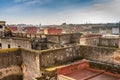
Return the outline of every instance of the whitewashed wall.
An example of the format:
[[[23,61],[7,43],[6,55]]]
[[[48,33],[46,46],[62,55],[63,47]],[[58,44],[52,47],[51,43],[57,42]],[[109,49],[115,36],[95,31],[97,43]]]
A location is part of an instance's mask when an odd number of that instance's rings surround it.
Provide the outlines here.
[[[22,47],[20,48],[31,49],[31,42],[29,40],[19,39],[6,38],[2,39],[4,38],[0,39],[0,42],[2,45],[1,49],[7,49],[8,48],[8,44],[10,44],[10,48],[18,48],[18,46]]]

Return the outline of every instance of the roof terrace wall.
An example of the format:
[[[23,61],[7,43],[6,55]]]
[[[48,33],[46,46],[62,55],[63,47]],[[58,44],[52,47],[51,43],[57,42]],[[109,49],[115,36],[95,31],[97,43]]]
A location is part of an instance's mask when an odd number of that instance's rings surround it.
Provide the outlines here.
[[[9,49],[4,49],[0,50],[0,80],[31,80],[33,78],[40,76],[40,71],[39,60],[39,56],[38,52],[26,50],[18,48],[11,48]]]

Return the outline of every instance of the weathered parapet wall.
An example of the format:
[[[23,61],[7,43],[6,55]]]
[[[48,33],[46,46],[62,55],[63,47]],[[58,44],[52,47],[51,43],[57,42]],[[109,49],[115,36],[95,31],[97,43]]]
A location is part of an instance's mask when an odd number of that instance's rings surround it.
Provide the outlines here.
[[[10,49],[0,50],[0,80],[22,80],[22,71],[20,65],[21,67],[22,60],[21,53],[19,49],[13,48],[15,49]]]
[[[71,43],[71,34],[64,34],[66,35],[61,35],[60,38],[60,45],[68,44]]]
[[[78,43],[80,43],[80,39],[81,33],[70,33],[68,34],[56,34],[46,35],[48,43],[47,45],[49,49],[54,48],[58,48],[68,46],[69,44],[72,45]]]
[[[110,69],[107,71],[116,72],[120,73],[119,71],[120,69],[120,49],[114,48],[101,47],[89,46],[78,45],[76,46],[63,48],[57,49],[46,50],[40,51],[34,51],[22,49],[14,49],[0,50],[0,79],[5,80],[22,80],[22,76],[24,77],[23,80],[28,80],[32,78],[34,78],[40,76],[40,68],[43,67],[43,68],[50,67],[55,65],[59,65],[69,63],[74,61],[79,60],[82,58],[89,59],[87,60],[95,61],[90,63],[93,65],[94,65],[94,67],[101,69]],[[99,62],[102,64],[100,65],[100,64],[96,63]],[[101,68],[101,65],[103,66]],[[102,65],[103,64],[104,62],[104,65]],[[109,66],[110,64],[110,68]]]
[[[116,74],[120,74],[120,65],[111,64],[100,62],[94,61],[90,61],[90,67],[93,68],[107,71],[108,72],[115,73]]]
[[[71,35],[70,34],[67,34],[63,35],[47,35],[47,41],[48,41],[47,45],[48,49],[57,48],[59,48],[65,46],[66,44],[70,44],[71,40],[70,42],[71,38]]]
[[[0,50],[0,80],[31,80],[33,78],[37,77],[41,75],[40,72],[39,56],[39,52],[30,50],[27,50],[19,48],[12,48],[8,49],[4,49]]]
[[[114,67],[110,67],[116,69],[116,71],[118,70],[120,66],[120,49],[116,48],[102,47],[93,46],[77,45],[79,46],[69,47],[58,49],[51,50],[41,51],[40,57],[40,61],[41,67],[49,67],[59,65],[64,64],[78,60],[83,59],[81,58],[87,59],[91,61],[99,62],[103,64],[104,63],[106,63],[106,65],[103,66],[105,70],[105,68],[107,68],[107,64],[111,64],[110,65]],[[96,65],[94,66],[97,66],[97,63],[95,63]],[[99,67],[99,69],[103,69],[102,68]],[[115,71],[111,70],[113,69],[109,70],[115,72]],[[108,69],[109,67],[108,65]],[[118,67],[115,67],[116,66]]]
[[[22,33],[12,33],[13,35],[13,37],[17,37],[24,38],[30,38],[28,39],[33,38],[40,38],[43,37],[41,36],[45,34],[32,34]]]
[[[74,43],[80,43],[80,38],[82,34],[80,33],[73,33],[75,34],[71,34],[71,42]]]
[[[23,80],[31,80],[33,78],[40,76],[40,70],[39,57],[39,52],[32,51],[30,50],[25,50],[23,49],[21,50],[23,62],[21,68],[22,66],[23,74]]]
[[[61,49],[47,50],[41,51],[40,58],[40,63],[42,67],[48,67],[56,65],[60,65],[65,63],[75,61],[73,60],[81,59],[80,48],[80,46],[75,46],[73,47],[61,48]]]
[[[119,61],[120,57],[120,50],[116,48],[101,47],[89,46],[80,46],[80,50],[83,57],[90,60],[102,62],[107,63],[120,65],[120,59]]]
[[[94,37],[92,38],[86,38],[86,44],[89,46],[98,46],[99,42],[99,37]]]
[[[120,70],[119,72],[120,68],[120,49],[116,48],[101,47],[87,46],[80,46],[80,51],[82,56],[86,59],[90,60],[90,65],[93,69],[94,68],[105,70],[109,72],[116,73],[120,74]]]
[[[81,37],[80,40],[80,44],[83,45],[94,46],[98,46],[99,42],[99,37],[90,37],[92,38]]]
[[[119,46],[119,38],[99,38],[99,46],[111,47],[115,47],[118,48]]]
[[[94,46],[98,46],[109,47],[113,47],[118,48],[119,46],[119,38],[112,38],[102,37],[98,37],[86,38],[82,37],[84,38],[80,38],[80,44],[83,45]]]
[[[62,45],[69,43],[70,43],[71,35],[72,34],[60,34],[58,35],[46,35],[47,37],[48,42],[54,43],[58,43]]]
[[[40,57],[41,65],[42,66],[46,67],[52,65],[58,64],[62,64],[69,61],[74,61],[72,60],[83,58],[95,61],[103,62],[106,63],[119,65],[120,63],[120,50],[116,48],[101,47],[93,46],[77,45],[79,46],[69,47],[57,49],[45,50],[41,51]]]
[[[79,43],[80,38],[81,34],[82,33],[71,33],[67,34],[57,34],[53,35],[55,34],[51,35],[46,35],[47,37],[48,42],[54,43],[58,43],[62,45],[72,43]]]

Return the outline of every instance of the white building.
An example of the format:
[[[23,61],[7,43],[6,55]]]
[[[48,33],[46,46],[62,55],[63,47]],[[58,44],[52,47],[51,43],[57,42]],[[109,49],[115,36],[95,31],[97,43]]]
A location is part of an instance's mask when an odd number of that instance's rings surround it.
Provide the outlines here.
[[[15,48],[19,47],[27,49],[31,49],[31,44],[30,40],[23,38],[0,38],[0,49],[14,48]]]

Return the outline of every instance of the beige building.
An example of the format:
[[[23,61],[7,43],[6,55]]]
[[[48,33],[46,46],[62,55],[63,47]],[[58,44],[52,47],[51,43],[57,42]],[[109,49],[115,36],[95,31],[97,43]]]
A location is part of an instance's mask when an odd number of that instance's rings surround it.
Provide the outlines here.
[[[5,26],[6,22],[4,21],[0,21],[0,25]]]
[[[7,22],[3,21],[0,21],[0,36],[3,36],[3,32],[5,27],[5,23]]]
[[[19,47],[27,49],[31,49],[31,44],[30,40],[23,38],[0,38],[0,48],[3,49],[11,48],[15,48]]]

